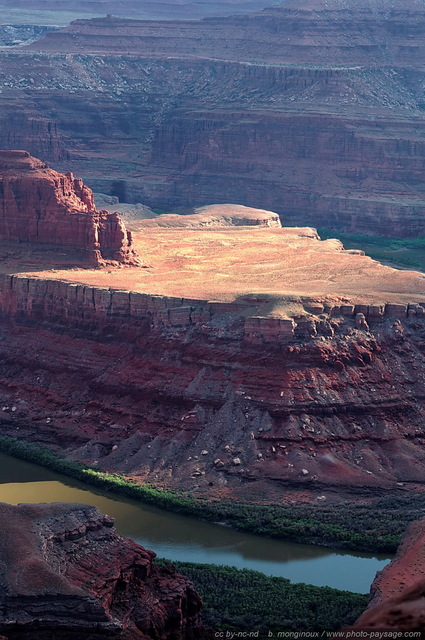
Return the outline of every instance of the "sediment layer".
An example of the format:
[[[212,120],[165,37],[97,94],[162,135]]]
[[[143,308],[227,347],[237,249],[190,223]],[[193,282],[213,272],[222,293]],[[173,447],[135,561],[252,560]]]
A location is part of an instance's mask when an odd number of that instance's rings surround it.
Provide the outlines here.
[[[391,563],[378,573],[371,587],[371,596],[368,608],[357,621],[353,628],[372,631],[380,629],[395,629],[400,632],[414,631],[423,633],[425,629],[423,610],[423,596],[425,585],[423,577],[425,564],[425,537],[424,533],[425,521],[423,518],[410,525],[398,550],[396,556]]]
[[[424,436],[424,307],[419,303],[359,306],[314,304],[303,316],[281,318],[249,316],[249,305],[144,295],[136,292],[103,290],[78,284],[3,275],[0,280],[1,341],[0,392],[2,433],[52,446],[68,457],[158,483],[203,492],[246,497],[266,495],[272,500],[290,488],[310,493],[336,488],[342,495],[355,487],[359,490],[399,489],[397,483],[423,484],[425,477]]]
[[[91,266],[104,266],[107,260],[117,263],[139,264],[132,246],[131,233],[127,231],[118,214],[97,210],[94,204],[92,191],[71,173],[64,175],[50,169],[47,165],[36,158],[32,158],[27,151],[0,151],[0,238],[3,243],[12,242],[47,245],[80,254],[75,263]]]

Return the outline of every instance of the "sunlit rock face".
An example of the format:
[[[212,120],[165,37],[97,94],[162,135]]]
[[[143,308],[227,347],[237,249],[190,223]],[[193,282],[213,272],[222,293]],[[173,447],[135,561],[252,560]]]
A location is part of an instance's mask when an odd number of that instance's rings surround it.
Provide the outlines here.
[[[100,266],[109,260],[119,263],[135,264],[138,262],[132,247],[132,238],[117,214],[97,210],[94,204],[92,191],[71,173],[61,174],[51,169],[43,162],[30,156],[27,151],[0,151],[0,240],[50,245],[80,252],[83,261],[92,266]]]

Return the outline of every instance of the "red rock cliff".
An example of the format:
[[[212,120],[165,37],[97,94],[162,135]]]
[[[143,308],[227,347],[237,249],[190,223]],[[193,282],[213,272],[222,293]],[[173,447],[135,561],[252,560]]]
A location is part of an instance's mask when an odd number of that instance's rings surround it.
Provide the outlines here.
[[[377,574],[371,588],[371,598],[369,607],[356,622],[354,628],[368,630],[372,634],[374,630],[383,629],[397,629],[404,632],[413,630],[422,632],[419,637],[423,637],[425,631],[424,608],[424,598],[425,582],[423,577],[425,566],[425,518],[410,525],[393,561]]]
[[[0,559],[0,633],[13,640],[25,640],[35,637],[39,640],[60,636],[61,640],[98,640],[106,638],[117,640],[187,640],[199,637],[199,613],[202,601],[188,580],[171,569],[160,569],[152,565],[154,553],[114,533],[112,518],[103,515],[94,507],[85,505],[49,504],[12,506],[0,503],[1,534]]]
[[[80,252],[90,265],[99,266],[110,260],[122,263],[136,263],[135,253],[132,249],[132,238],[117,214],[97,210],[94,204],[92,191],[71,173],[65,175],[58,173],[39,160],[32,157],[25,151],[0,151],[0,238],[4,241],[12,241],[47,244]]]
[[[245,303],[223,303],[156,296],[24,277],[0,277],[0,420],[2,433],[56,447],[69,458],[99,464],[100,468],[128,473],[134,477],[211,494],[211,486],[243,496],[246,487],[260,495],[287,495],[289,489],[314,492],[315,497],[331,488],[341,492],[388,491],[405,492],[396,482],[425,483],[424,426],[425,314],[422,305],[343,305],[331,308],[316,304],[315,313],[291,318],[249,317]]]

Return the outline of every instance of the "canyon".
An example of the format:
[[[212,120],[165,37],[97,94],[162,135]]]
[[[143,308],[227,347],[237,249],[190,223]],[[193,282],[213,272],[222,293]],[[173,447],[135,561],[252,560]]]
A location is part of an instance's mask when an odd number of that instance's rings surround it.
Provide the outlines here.
[[[290,2],[244,16],[186,21],[146,21],[111,17],[76,21],[63,29],[51,31],[27,47],[11,47],[1,50],[0,85],[3,110],[0,116],[0,148],[23,148],[49,162],[55,169],[83,175],[89,187],[128,202],[142,202],[158,210],[184,212],[209,204],[233,202],[279,212],[285,225],[304,225],[392,237],[424,235],[423,137],[423,51],[424,7],[420,2],[391,0],[376,8],[366,0],[347,3],[310,0],[301,7]]]
[[[178,215],[131,222],[133,248],[147,266],[70,267],[58,252],[35,242],[4,243],[0,265],[0,398],[2,434],[46,445],[66,457],[164,487],[188,489],[195,495],[271,501],[316,499],[318,495],[331,502],[362,499],[392,490],[401,495],[421,490],[425,478],[424,435],[425,275],[411,271],[397,271],[377,263],[359,251],[346,251],[338,240],[322,241],[312,228],[282,228],[275,213],[217,204],[187,218],[182,227]],[[23,185],[32,181],[14,168],[15,156],[10,154],[10,164]],[[24,154],[28,177],[33,172]],[[62,194],[60,180],[55,189]]]
[[[1,595],[0,632],[6,640],[48,639],[59,636],[64,640],[93,640],[107,638],[118,640],[193,640],[201,637],[200,610],[202,601],[188,580],[175,572],[172,566],[160,569],[153,564],[154,553],[118,535],[113,528],[113,519],[100,513],[95,507],[75,504],[22,504],[14,506],[1,503],[1,569],[0,573]]]
[[[230,9],[225,1],[211,13],[207,3],[128,3],[120,16],[91,17],[110,12],[110,3],[84,3],[86,17],[60,29],[47,28],[48,21],[26,33],[28,45],[10,40],[7,28],[0,52],[0,240],[0,434],[44,446],[60,456],[133,481],[203,499],[267,505],[374,510],[379,501],[413,519],[425,493],[425,275],[391,269],[334,240],[322,241],[315,227],[398,238],[424,236],[424,54],[425,6],[418,0],[386,0],[377,6],[368,0],[308,0],[303,7],[291,0],[279,6],[222,19]],[[16,626],[0,622],[0,631],[11,640],[23,640],[32,634],[42,592],[47,598],[40,638],[61,626],[72,638],[105,637],[191,640],[201,636],[199,613],[201,601],[187,580],[172,570],[152,567],[153,554],[116,536],[109,520],[88,506],[0,506],[10,528],[2,538],[3,561],[17,571],[5,577],[2,609]],[[374,581],[370,606],[356,628],[421,628],[423,521],[412,525],[394,563]],[[66,15],[67,5],[33,2],[31,10]],[[115,200],[147,204],[163,216],[138,206],[120,216]],[[106,209],[96,209],[91,188],[112,197]],[[0,7],[15,14],[27,5],[2,1]],[[70,601],[83,615],[69,615]],[[249,9],[262,9],[266,3],[252,2]],[[231,3],[235,13],[242,13],[240,3]],[[88,565],[100,567],[94,577]]]

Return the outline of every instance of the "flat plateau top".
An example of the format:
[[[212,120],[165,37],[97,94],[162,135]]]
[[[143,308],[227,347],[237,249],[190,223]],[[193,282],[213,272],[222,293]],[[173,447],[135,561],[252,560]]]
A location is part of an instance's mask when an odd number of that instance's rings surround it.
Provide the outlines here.
[[[313,228],[291,228],[228,227],[209,229],[149,228],[134,232],[134,246],[149,268],[109,268],[103,270],[72,268],[61,268],[44,254],[42,266],[27,254],[3,260],[0,264],[0,271],[80,283],[103,288],[125,289],[152,294],[209,300],[232,301],[244,296],[268,295],[273,303],[268,312],[282,314],[296,297],[346,300],[369,303],[396,302],[425,302],[425,274],[413,271],[392,269],[362,255],[343,250],[342,244],[337,240],[321,241]],[[46,264],[53,268],[45,269]]]

